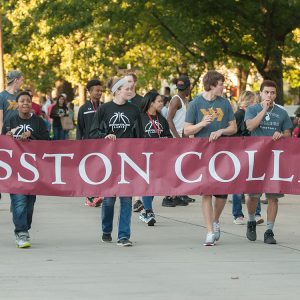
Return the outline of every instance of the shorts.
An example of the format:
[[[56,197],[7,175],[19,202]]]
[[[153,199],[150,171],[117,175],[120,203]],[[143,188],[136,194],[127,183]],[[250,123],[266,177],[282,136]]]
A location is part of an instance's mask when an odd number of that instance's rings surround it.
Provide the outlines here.
[[[284,194],[269,193],[265,193],[267,199],[270,198],[274,198],[278,199],[279,198],[283,198],[284,196]],[[252,198],[260,198],[262,195],[262,193],[258,194],[248,194],[246,195]]]
[[[223,199],[227,199],[228,195],[213,195],[214,197]]]

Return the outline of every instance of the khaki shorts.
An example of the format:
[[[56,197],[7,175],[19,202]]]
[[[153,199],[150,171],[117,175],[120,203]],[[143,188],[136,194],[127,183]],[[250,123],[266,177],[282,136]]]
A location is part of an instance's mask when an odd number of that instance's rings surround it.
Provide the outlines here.
[[[268,193],[265,194],[267,199],[270,198],[277,198],[275,199],[283,198],[284,196],[284,194]],[[251,198],[260,198],[262,196],[262,192],[261,194],[247,194],[247,196],[249,196]]]

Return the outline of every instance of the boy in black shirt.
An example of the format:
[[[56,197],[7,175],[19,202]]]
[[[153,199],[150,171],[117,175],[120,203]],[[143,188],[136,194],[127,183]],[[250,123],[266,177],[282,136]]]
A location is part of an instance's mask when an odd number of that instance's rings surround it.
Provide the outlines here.
[[[31,112],[32,102],[31,95],[27,92],[22,92],[17,95],[16,99],[18,106],[18,114],[10,118],[4,125],[2,129],[2,133],[11,136],[16,139],[23,140],[33,139],[34,140],[49,140],[49,133],[43,120]],[[20,248],[26,248],[31,247],[29,232],[28,232],[31,227],[34,206],[36,199],[36,195],[10,194],[11,200],[11,206],[15,228],[16,245]]]

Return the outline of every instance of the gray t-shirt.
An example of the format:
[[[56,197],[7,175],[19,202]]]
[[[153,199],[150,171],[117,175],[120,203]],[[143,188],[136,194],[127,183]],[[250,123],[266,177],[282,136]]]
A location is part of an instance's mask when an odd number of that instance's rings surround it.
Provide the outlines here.
[[[17,114],[17,109],[16,94],[11,94],[5,90],[0,93],[0,110],[3,110],[3,124],[10,119],[13,115]]]
[[[278,105],[274,104],[273,108],[269,108],[267,112],[262,120],[260,124],[256,129],[251,132],[251,136],[273,136],[275,131],[282,132],[293,127],[291,120],[286,111]],[[263,108],[262,108],[261,104],[256,104],[247,108],[245,116],[245,121],[255,118],[259,112],[261,112]]]
[[[186,116],[186,122],[194,125],[202,121],[203,117],[210,114],[213,116],[213,121],[197,133],[196,132],[195,137],[209,137],[211,133],[220,129],[223,129],[229,126],[229,122],[235,120],[234,114],[230,103],[228,100],[222,97],[217,97],[215,100],[209,101],[204,98],[203,95],[198,95],[190,104]]]

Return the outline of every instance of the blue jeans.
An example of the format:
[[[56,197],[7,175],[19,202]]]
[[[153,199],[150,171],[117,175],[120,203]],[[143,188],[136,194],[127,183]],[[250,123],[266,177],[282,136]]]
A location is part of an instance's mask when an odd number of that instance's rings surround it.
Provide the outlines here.
[[[232,214],[235,219],[240,217],[244,217],[244,215],[242,211],[242,202],[243,194],[234,194],[232,200]],[[255,215],[257,216],[261,216],[261,203],[259,198],[258,202]]]
[[[11,206],[13,217],[13,222],[15,226],[15,233],[22,232],[28,232],[28,231],[31,227],[33,213],[34,209],[34,205],[36,200],[36,196],[34,195],[11,194],[10,194],[11,202]]]
[[[68,135],[68,131],[67,130],[63,130],[62,127],[53,127],[53,132],[54,136],[53,139],[56,140],[66,140]]]
[[[129,239],[131,234],[131,226],[132,204],[132,197],[120,197],[120,211],[118,223],[118,240],[125,239]],[[104,197],[102,204],[101,219],[102,217],[102,230],[104,234],[111,234],[113,227],[114,208],[116,197]]]
[[[150,210],[154,210],[152,208],[152,204],[154,197],[155,196],[143,196],[142,199],[143,204],[144,208],[146,211]]]

